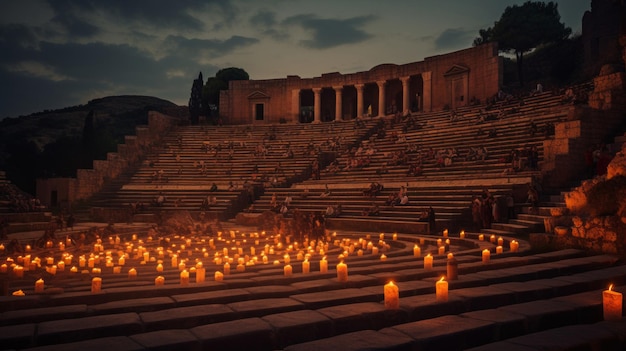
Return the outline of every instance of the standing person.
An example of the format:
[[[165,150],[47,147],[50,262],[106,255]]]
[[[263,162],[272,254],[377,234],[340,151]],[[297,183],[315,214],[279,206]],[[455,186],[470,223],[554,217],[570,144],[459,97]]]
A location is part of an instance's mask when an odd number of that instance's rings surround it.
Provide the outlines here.
[[[73,229],[75,222],[75,218],[73,214],[71,213],[70,213],[66,220],[66,226],[68,230],[73,230]]]
[[[514,198],[512,194],[513,193],[508,193],[505,199],[506,204],[507,208],[507,220],[511,220],[516,218],[515,211],[515,207]]]
[[[436,216],[435,211],[431,205],[429,208],[428,214],[428,218],[430,234],[435,234],[436,232]]]
[[[472,219],[474,227],[473,229],[477,231],[481,229],[482,225],[482,203],[479,197],[477,196],[473,196],[471,207]]]

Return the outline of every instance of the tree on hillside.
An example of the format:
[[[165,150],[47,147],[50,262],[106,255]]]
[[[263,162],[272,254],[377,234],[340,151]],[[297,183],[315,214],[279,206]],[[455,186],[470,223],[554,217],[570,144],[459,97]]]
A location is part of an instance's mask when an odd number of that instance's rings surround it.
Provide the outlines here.
[[[188,105],[191,124],[198,124],[200,114],[202,113],[202,95],[203,87],[204,83],[202,74],[200,71],[198,78],[194,80],[192,85],[191,94]]]
[[[208,112],[209,106],[215,106],[219,111],[219,98],[221,90],[228,90],[229,82],[235,80],[249,80],[249,74],[244,70],[240,68],[231,67],[229,68],[221,69],[216,73],[215,77],[208,78],[204,86],[202,95],[203,103]]]
[[[493,27],[479,30],[479,36],[474,41],[474,45],[479,45],[488,42],[498,42],[499,50],[507,52],[512,52],[516,55],[520,86],[524,86],[523,71],[523,60],[524,54],[541,45],[566,39],[571,33],[571,29],[562,24],[557,4],[553,2],[527,1],[522,6],[515,5],[506,7],[499,20],[495,22]]]

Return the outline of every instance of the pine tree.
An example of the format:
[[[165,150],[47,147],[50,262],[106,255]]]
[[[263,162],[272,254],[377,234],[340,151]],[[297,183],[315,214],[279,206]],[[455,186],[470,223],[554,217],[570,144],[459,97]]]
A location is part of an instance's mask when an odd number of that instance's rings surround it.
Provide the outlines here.
[[[197,125],[199,121],[199,117],[202,112],[202,92],[204,83],[203,80],[202,72],[200,72],[198,78],[194,80],[192,85],[191,94],[188,105],[189,109],[190,120],[192,125]]]

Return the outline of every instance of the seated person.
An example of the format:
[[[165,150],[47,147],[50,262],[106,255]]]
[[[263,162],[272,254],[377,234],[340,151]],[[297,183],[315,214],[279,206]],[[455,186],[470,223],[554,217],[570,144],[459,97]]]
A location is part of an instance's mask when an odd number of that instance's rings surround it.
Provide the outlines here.
[[[380,215],[380,210],[378,206],[378,205],[373,202],[372,202],[371,206],[370,206],[364,210],[363,209],[362,215],[365,216],[376,216]]]

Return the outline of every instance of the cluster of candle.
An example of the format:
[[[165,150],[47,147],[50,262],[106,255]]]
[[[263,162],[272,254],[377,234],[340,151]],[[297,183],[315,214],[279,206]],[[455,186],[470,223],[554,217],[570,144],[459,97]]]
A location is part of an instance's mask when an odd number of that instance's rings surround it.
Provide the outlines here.
[[[122,274],[122,268],[131,262],[134,267],[130,267],[126,270],[129,280],[137,279],[139,271],[148,272],[143,267],[149,264],[156,273],[155,285],[159,286],[164,284],[165,280],[163,273],[170,268],[165,267],[167,263],[180,272],[180,284],[184,286],[189,284],[194,275],[196,284],[206,281],[206,270],[200,259],[210,257],[210,250],[214,250],[214,262],[223,267],[223,272],[216,271],[214,277],[215,281],[220,281],[231,272],[231,264],[239,272],[245,272],[245,267],[261,263],[270,265],[269,255],[278,255],[286,262],[285,275],[293,274],[293,260],[298,261],[304,275],[311,272],[311,259],[315,254],[321,257],[319,263],[320,272],[325,273],[329,270],[326,254],[333,242],[326,242],[322,240],[306,240],[302,243],[291,242],[290,238],[279,234],[266,236],[265,232],[245,234],[234,231],[230,231],[225,234],[218,231],[216,238],[204,239],[188,238],[177,236],[162,239],[159,243],[164,246],[155,247],[151,234],[142,240],[135,233],[130,240],[124,241],[118,236],[110,236],[108,242],[97,239],[92,246],[91,252],[75,257],[65,250],[73,244],[70,238],[55,245],[52,241],[44,243],[48,251],[58,249],[55,253],[61,255],[56,263],[53,255],[43,258],[33,257],[29,254],[20,256],[16,263],[9,257],[0,267],[0,273],[12,273],[15,278],[24,278],[24,272],[44,268],[51,276],[60,271],[66,271],[72,274],[80,273],[93,275],[91,290],[94,294],[101,291],[103,269],[107,268],[115,274]],[[343,250],[340,259],[356,253],[362,255],[365,247],[370,247],[372,254],[378,254],[378,250],[387,250],[390,246],[384,242],[385,235],[381,233],[380,240],[374,245],[368,235],[367,240],[360,239],[358,243],[351,239],[338,239],[333,232],[334,244]],[[347,281],[347,265],[342,265],[338,265],[338,280]],[[36,281],[34,290],[38,293],[44,292],[43,278]],[[392,237],[396,241],[398,236],[395,232]],[[4,246],[0,246],[0,253],[5,250]],[[31,248],[27,247],[25,251],[30,254]],[[260,243],[261,239],[266,241],[265,246]],[[218,250],[217,242],[221,243]]]

